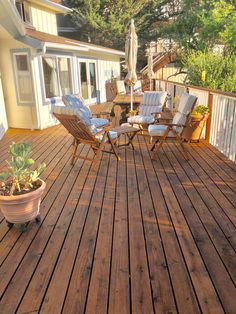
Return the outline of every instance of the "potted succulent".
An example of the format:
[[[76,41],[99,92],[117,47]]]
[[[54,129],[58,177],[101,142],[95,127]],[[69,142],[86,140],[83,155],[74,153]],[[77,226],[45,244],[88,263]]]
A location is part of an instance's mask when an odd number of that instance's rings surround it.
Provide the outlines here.
[[[10,158],[7,162],[8,167],[5,172],[0,173],[0,208],[7,222],[9,229],[15,224],[20,224],[21,231],[26,231],[29,222],[34,219],[38,222],[40,222],[39,208],[41,200],[41,197],[46,186],[45,182],[39,178],[40,173],[44,170],[46,166],[45,163],[41,164],[34,170],[29,168],[34,164],[34,160],[30,158],[31,150],[30,144],[25,142],[21,143],[13,143],[10,146],[9,155],[10,153]]]
[[[191,113],[190,122],[186,127],[183,132],[183,138],[184,138],[189,141],[199,141],[204,127],[207,120],[209,116],[209,109],[207,106],[203,105],[197,105]]]

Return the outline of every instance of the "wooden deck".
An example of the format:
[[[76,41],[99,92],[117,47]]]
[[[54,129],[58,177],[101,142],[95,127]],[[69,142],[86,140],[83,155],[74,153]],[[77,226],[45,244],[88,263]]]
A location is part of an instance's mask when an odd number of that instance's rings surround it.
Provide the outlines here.
[[[171,144],[165,145],[156,162],[151,161],[147,145],[143,136],[136,137],[134,141],[135,149],[134,153],[130,148],[121,149],[122,160],[117,163],[115,157],[104,153],[96,173],[91,169],[91,162],[79,158],[73,168],[69,163],[72,139],[61,126],[42,131],[9,131],[0,142],[0,156],[1,166],[7,155],[7,151],[10,141],[33,141],[33,158],[38,162],[46,161],[48,167],[41,177],[46,180],[47,186],[41,207],[42,224],[32,223],[27,233],[21,233],[15,228],[9,230],[0,214],[0,314],[25,313],[115,313],[182,313],[236,313],[236,184],[236,166],[210,145],[191,145],[191,160],[188,164],[184,159],[177,145]],[[85,145],[78,148],[82,157],[93,154]]]

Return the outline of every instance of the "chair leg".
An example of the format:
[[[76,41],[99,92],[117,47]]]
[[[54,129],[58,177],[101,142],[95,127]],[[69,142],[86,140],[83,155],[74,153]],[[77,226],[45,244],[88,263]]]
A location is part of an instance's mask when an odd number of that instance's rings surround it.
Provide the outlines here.
[[[160,138],[156,139],[155,143],[152,145],[151,150],[152,152],[155,148],[155,147],[159,140],[159,139]]]
[[[155,145],[156,149],[156,150],[153,155],[151,159],[154,160],[158,159],[157,158],[157,156],[161,148],[165,141],[168,134],[169,134],[170,128],[171,127],[167,127],[167,128],[162,137],[160,140],[160,142],[156,147]]]
[[[186,160],[189,161],[190,159],[189,154],[186,148],[185,147],[185,143],[184,145],[182,140],[181,139],[180,144],[181,146]]]
[[[75,160],[76,156],[77,149],[79,144],[79,141],[75,139],[74,140],[74,150],[72,155],[71,164],[72,165],[74,165]]]
[[[121,159],[118,153],[118,151],[115,143],[111,138],[109,132],[107,134],[109,142],[110,142],[112,149],[118,161]]]
[[[156,147],[156,149],[151,159],[154,160],[158,159],[157,158],[157,156],[165,140],[166,139],[161,139],[160,142]]]

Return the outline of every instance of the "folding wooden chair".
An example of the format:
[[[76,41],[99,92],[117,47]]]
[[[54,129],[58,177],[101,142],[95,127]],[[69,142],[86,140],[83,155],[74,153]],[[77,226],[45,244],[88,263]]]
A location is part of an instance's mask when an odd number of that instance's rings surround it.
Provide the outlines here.
[[[116,155],[117,160],[120,160],[120,156],[119,156],[116,143],[117,139],[117,132],[109,131],[109,127],[104,127],[99,130],[95,128],[91,128],[91,126],[85,124],[83,120],[75,114],[63,114],[54,112],[55,116],[74,138],[75,140],[75,145],[74,150],[72,155],[71,164],[73,165],[75,161],[76,157],[81,157],[76,155],[77,150],[79,143],[90,145],[95,155],[93,159],[85,158],[89,160],[94,161],[94,168],[96,160],[100,157],[102,152],[112,153]],[[112,145],[110,150],[105,149],[106,144]]]
[[[149,125],[154,123],[155,121],[155,115],[158,113],[162,112],[164,106],[166,101],[167,96],[167,92],[163,92],[151,91],[153,92],[146,91],[148,92],[144,92],[143,99],[141,103],[138,108],[138,113],[139,114],[130,116],[127,121],[132,125],[137,124],[141,130],[145,129]]]
[[[167,139],[177,140],[181,146],[186,160],[189,160],[189,157],[187,151],[184,146],[184,139],[182,136],[183,130],[190,121],[190,115],[197,101],[197,97],[193,95],[187,93],[183,93],[181,97],[179,105],[178,110],[175,114],[173,119],[171,123],[163,123],[151,125],[148,128],[149,135],[151,136],[154,141],[154,143],[151,149],[154,153],[152,157],[153,160],[156,160],[158,152],[159,152],[162,146]]]

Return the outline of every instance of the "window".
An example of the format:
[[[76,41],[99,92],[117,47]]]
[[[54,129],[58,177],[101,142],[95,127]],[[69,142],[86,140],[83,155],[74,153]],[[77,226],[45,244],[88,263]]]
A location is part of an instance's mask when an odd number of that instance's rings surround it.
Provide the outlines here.
[[[48,98],[60,96],[67,94],[71,94],[72,92],[71,68],[70,63],[70,59],[65,57],[44,57],[42,58],[43,66],[43,72],[44,78],[45,92],[46,98]]]
[[[27,23],[31,23],[31,21],[30,6],[28,2],[20,0],[17,0],[16,2],[16,6],[19,13],[23,21],[25,21]]]
[[[58,58],[59,74],[60,83],[61,87],[62,95],[73,93],[72,92],[71,85],[72,87],[71,80],[70,61],[70,59],[66,58]]]
[[[33,93],[32,82],[31,71],[29,61],[29,56],[27,52],[13,52],[13,66],[15,77],[16,89],[17,95],[17,99],[19,104],[32,104],[34,99],[33,98]]]

